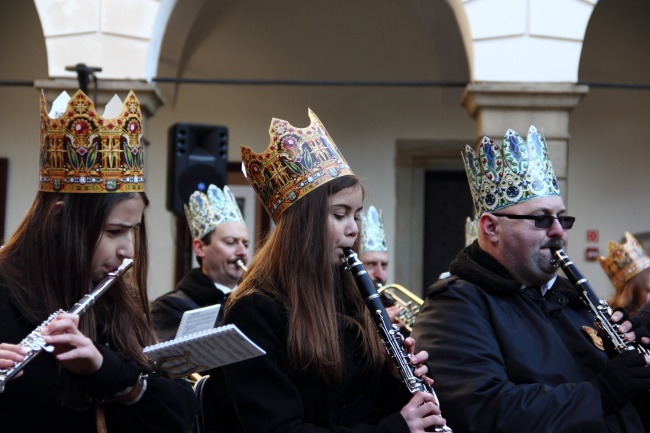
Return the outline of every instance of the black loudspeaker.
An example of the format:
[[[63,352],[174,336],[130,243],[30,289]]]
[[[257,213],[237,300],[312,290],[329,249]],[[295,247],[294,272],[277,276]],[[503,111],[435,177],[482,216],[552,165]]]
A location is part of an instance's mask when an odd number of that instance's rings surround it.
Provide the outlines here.
[[[228,130],[225,126],[177,123],[168,128],[168,154],[167,195],[166,206],[168,210],[178,215],[184,215],[183,205],[188,203],[190,195],[196,190],[205,191],[211,183],[222,189],[226,184],[228,165],[227,157],[228,139]]]

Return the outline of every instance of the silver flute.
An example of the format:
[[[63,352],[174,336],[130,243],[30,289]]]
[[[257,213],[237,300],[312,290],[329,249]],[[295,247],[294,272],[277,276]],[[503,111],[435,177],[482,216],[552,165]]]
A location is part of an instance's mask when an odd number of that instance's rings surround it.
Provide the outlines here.
[[[0,393],[4,392],[5,384],[15,377],[24,367],[40,353],[44,350],[51,353],[55,347],[46,343],[41,332],[47,326],[58,316],[66,311],[60,309],[53,313],[43,322],[18,344],[26,349],[27,353],[22,361],[13,363],[15,365],[7,369],[0,369]],[[103,280],[98,283],[96,287],[70,308],[67,312],[73,314],[81,315],[87,311],[96,301],[101,296],[105,293],[110,286],[114,283],[115,279],[121,276],[129,269],[133,266],[133,259],[124,259],[122,263],[115,271],[109,272]]]

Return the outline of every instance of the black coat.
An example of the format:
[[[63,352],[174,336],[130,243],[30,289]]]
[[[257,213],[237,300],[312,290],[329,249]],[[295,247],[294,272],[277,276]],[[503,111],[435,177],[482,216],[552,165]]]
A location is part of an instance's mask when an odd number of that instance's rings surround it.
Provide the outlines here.
[[[217,304],[224,304],[227,296],[219,289],[215,285],[209,277],[202,272],[198,267],[190,271],[178,284],[175,290],[162,295],[153,302],[151,308],[151,317],[154,330],[161,341],[169,340],[174,338],[184,312],[190,310]],[[223,315],[223,307],[219,312],[215,325],[219,323]]]
[[[455,433],[478,432],[574,433],[579,432],[644,432],[633,405],[629,404],[616,414],[604,417],[600,392],[594,380],[608,359],[606,353],[597,347],[586,329],[593,328],[593,317],[579,299],[575,290],[566,279],[559,277],[543,299],[536,290],[522,288],[497,261],[481,250],[476,242],[460,253],[451,266],[452,277],[437,283],[430,290],[413,329],[417,350],[427,350],[430,356],[428,364],[435,379],[434,387],[441,402],[442,413]]]
[[[391,375],[386,368],[382,369],[380,377],[374,377],[368,373],[361,355],[355,332],[350,328],[342,329],[341,339],[344,343],[346,365],[343,383],[329,384],[318,378],[294,371],[288,364],[287,341],[288,313],[279,302],[261,294],[255,294],[240,299],[230,310],[226,323],[234,323],[253,341],[266,351],[266,355],[226,366],[211,372],[211,377],[217,381],[216,392],[221,402],[218,412],[220,418],[218,432],[238,432],[260,433],[269,432],[331,432],[368,433],[373,432],[408,433],[409,429],[399,411],[411,397],[403,384]]]
[[[135,384],[140,373],[149,373],[148,386],[140,401],[132,405],[113,403],[103,405],[108,432],[133,433],[157,432],[186,433],[198,408],[195,396],[189,383],[183,380],[173,380],[153,374],[151,370],[138,365],[133,361],[110,349],[105,342],[95,345],[104,357],[100,370],[92,376],[84,377],[74,375],[61,368],[53,356],[44,351],[37,356],[25,367],[23,375],[7,383],[4,392],[0,394],[0,430],[4,433],[42,433],[49,432],[84,433],[95,432],[95,412],[92,407],[82,409],[63,407],[59,399],[61,378],[70,377],[73,384],[72,399],[80,403],[88,397],[105,398]],[[0,290],[3,299],[0,299],[0,342],[16,344],[34,330],[38,324],[26,323],[18,311],[7,302],[6,294]]]

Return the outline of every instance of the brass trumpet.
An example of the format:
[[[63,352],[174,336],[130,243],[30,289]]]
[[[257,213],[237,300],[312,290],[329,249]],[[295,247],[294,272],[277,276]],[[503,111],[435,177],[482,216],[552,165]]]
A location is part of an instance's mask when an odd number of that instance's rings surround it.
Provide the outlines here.
[[[398,317],[399,321],[403,323],[406,330],[410,332],[417,316],[423,303],[422,299],[404,287],[394,283],[388,285],[382,286],[377,289],[379,295],[396,305],[401,306],[401,311]]]
[[[187,380],[193,384],[195,384],[204,376],[197,372],[193,373],[192,373],[186,377],[186,381]]]

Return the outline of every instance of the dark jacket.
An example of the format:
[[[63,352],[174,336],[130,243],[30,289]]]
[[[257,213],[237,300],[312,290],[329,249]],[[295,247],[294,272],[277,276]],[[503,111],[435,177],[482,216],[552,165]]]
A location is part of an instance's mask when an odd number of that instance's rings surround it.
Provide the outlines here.
[[[233,305],[226,322],[235,324],[253,341],[266,351],[266,355],[226,366],[211,372],[211,377],[217,380],[216,393],[221,402],[219,428],[215,431],[260,433],[269,432],[347,432],[351,433],[372,432],[408,433],[409,429],[399,411],[410,398],[405,386],[390,374],[386,368],[374,376],[369,373],[361,354],[355,331],[348,327],[341,327],[341,338],[344,344],[346,366],[342,382],[328,384],[319,378],[295,371],[288,363],[287,344],[288,315],[286,309],[279,302],[261,294],[254,294],[243,298]]]
[[[431,289],[414,326],[413,335],[418,350],[427,350],[430,356],[428,364],[435,379],[434,387],[440,400],[442,413],[455,433],[478,432],[574,433],[581,432],[644,432],[632,403],[613,415],[604,417],[599,389],[594,380],[608,359],[605,352],[597,348],[588,331],[593,326],[593,318],[578,297],[576,291],[566,279],[559,277],[544,297],[535,289],[523,289],[496,260],[481,250],[476,242],[460,252],[450,267],[452,277],[437,283]]]
[[[175,290],[162,295],[153,302],[151,308],[151,317],[154,330],[161,341],[169,340],[174,338],[184,312],[190,310],[217,304],[225,304],[226,295],[217,288],[210,278],[203,273],[198,267],[190,271],[178,284]],[[223,307],[219,312],[215,325],[219,323],[223,315]]]
[[[198,408],[190,383],[183,380],[173,380],[153,374],[149,369],[139,366],[133,361],[110,349],[107,339],[102,339],[101,344],[95,344],[104,357],[100,371],[89,377],[76,376],[63,369],[50,353],[43,351],[25,366],[23,375],[7,383],[4,392],[0,394],[0,431],[8,433],[47,433],[51,432],[84,433],[95,432],[95,409],[85,403],[89,398],[98,399],[108,397],[134,384],[141,373],[149,374],[147,388],[140,401],[132,405],[112,403],[102,405],[105,415],[108,432],[136,433],[186,433]],[[19,312],[8,303],[6,295],[0,289],[0,342],[17,344],[36,328],[38,324],[26,323]],[[71,399],[77,407],[63,407],[60,401],[62,377],[71,378],[73,385]]]

